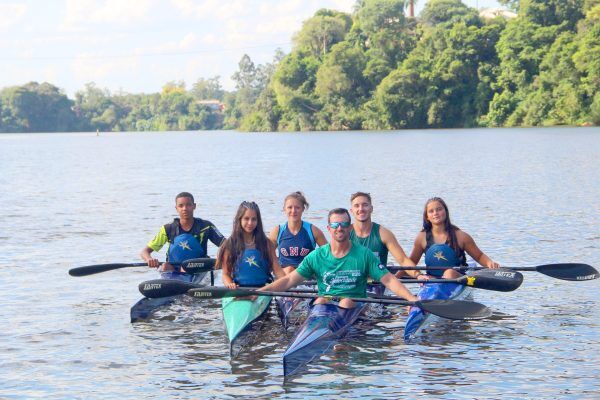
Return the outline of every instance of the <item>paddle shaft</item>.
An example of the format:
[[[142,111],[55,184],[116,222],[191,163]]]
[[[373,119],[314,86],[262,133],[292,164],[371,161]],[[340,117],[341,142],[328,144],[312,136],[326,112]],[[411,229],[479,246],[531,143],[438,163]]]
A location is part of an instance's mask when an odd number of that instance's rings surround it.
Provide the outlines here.
[[[69,274],[72,276],[85,276],[123,268],[147,266],[147,263],[139,263],[121,263],[101,264],[78,267],[69,270]],[[181,266],[186,269],[186,273],[193,274],[213,270],[215,261],[214,259],[206,258],[197,258],[186,260],[180,263],[169,263],[174,266]]]
[[[600,278],[600,273],[591,265],[579,263],[556,263],[554,264],[547,264],[530,267],[502,267],[501,270],[516,271],[534,271],[558,279],[572,281],[583,281],[596,279]],[[389,271],[414,270],[443,270],[450,269],[458,271],[471,270],[486,270],[486,267],[478,266],[474,267],[464,266],[455,266],[451,267],[437,266],[401,266],[387,265]]]
[[[419,307],[425,311],[449,319],[480,319],[489,317],[492,314],[490,309],[480,303],[454,300],[431,300],[409,301],[401,299],[387,298],[347,298],[355,302],[383,304],[407,305]],[[200,288],[192,289],[186,293],[196,299],[214,299],[228,297],[264,296],[287,297],[291,297],[313,299],[324,297],[332,301],[340,301],[343,297],[335,296],[319,296],[315,294],[287,292],[268,291],[264,291],[244,289],[231,289],[220,287],[213,287],[209,288]]]

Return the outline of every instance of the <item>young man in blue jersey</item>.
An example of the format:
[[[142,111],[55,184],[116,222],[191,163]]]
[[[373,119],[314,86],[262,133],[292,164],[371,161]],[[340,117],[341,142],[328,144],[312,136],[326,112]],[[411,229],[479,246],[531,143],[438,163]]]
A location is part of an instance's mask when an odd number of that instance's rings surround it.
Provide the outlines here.
[[[351,212],[355,219],[353,225],[353,229],[350,234],[350,239],[355,243],[367,247],[379,258],[382,265],[387,265],[388,259],[388,253],[392,254],[400,266],[415,266],[415,264],[405,253],[395,236],[391,231],[379,224],[372,221],[371,217],[373,212],[372,200],[369,193],[361,192],[357,192],[351,195]],[[398,271],[397,277],[405,276],[407,275],[416,278],[419,276],[419,271]]]
[[[144,248],[140,254],[141,258],[148,263],[148,267],[155,268],[159,267],[159,271],[168,274],[182,274],[186,272],[170,263],[180,263],[189,259],[207,257],[207,243],[209,239],[215,246],[219,247],[225,238],[210,221],[194,218],[194,211],[196,207],[193,195],[187,192],[181,192],[176,197],[176,210],[179,216],[172,222],[161,227],[158,233]],[[157,259],[152,257],[152,252],[158,251],[166,244],[168,245],[166,260],[161,266]]]

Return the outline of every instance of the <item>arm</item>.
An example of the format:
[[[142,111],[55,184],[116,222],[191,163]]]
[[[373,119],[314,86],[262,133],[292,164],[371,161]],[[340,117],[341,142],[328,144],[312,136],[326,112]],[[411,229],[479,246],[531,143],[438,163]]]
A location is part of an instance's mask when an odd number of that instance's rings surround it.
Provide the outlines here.
[[[286,275],[279,263],[276,253],[276,245],[269,241],[268,244],[272,262],[271,263],[271,270],[276,277],[278,279],[283,277]]]
[[[268,239],[276,246],[277,246],[277,238],[279,234],[279,226],[278,224],[275,228],[270,231],[268,235]]]
[[[456,233],[459,243],[466,253],[470,255],[477,263],[488,268],[498,268],[501,266],[494,261],[479,249],[471,236],[461,230],[457,230]]]
[[[267,285],[257,290],[260,291],[284,291],[292,287],[296,286],[306,279],[300,275],[297,271],[292,271],[291,273],[286,275]]]
[[[157,268],[160,264],[158,260],[152,257],[152,252],[155,250],[147,246],[140,252],[140,256],[143,261],[147,262],[149,267],[153,268]]]
[[[411,293],[407,288],[390,273],[389,272],[383,276],[379,281],[383,284],[396,295],[410,301],[415,301],[419,299]]]
[[[222,244],[225,239],[225,238],[221,233],[216,227],[216,226],[211,223],[211,226],[209,235],[209,239],[214,245],[218,247]]]
[[[328,243],[328,242],[323,233],[320,229],[313,224],[312,223],[311,229],[316,242],[319,246],[323,246]]]
[[[166,227],[162,226],[159,231],[156,235],[144,248],[140,253],[140,257],[146,262],[147,262],[149,267],[156,268],[160,266],[160,262],[156,258],[152,257],[152,252],[160,250],[168,241],[168,239],[165,228]],[[173,266],[166,262],[165,262],[160,269],[162,271],[172,271],[174,270]]]
[[[394,235],[391,231],[384,227],[380,225],[380,236],[382,241],[399,264],[401,266],[415,266],[415,263],[407,256]],[[412,271],[398,271],[400,272],[404,272],[411,277],[415,278],[419,275],[420,271],[416,270]]]
[[[418,264],[418,263],[422,256],[424,252],[424,248],[423,244],[425,233],[426,232],[419,232],[415,239],[413,246],[413,248],[410,255],[410,259],[416,264],[414,265]]]

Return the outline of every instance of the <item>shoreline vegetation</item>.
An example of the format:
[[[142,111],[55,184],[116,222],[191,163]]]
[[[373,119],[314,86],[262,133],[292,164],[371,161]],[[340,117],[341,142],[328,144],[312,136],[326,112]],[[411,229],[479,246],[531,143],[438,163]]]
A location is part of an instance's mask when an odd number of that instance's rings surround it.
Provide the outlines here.
[[[236,85],[235,91],[223,91],[218,76],[198,79],[188,91],[183,81],[165,83],[160,93],[145,94],[111,93],[90,82],[70,100],[61,89],[49,83],[34,82],[0,89],[0,132],[160,131],[237,129],[243,131],[319,131],[538,126],[600,126],[600,0],[498,0],[514,11],[492,18],[458,0],[428,0],[417,18],[406,17],[405,11],[411,0],[357,0],[353,14],[323,8],[305,22],[293,38],[293,47],[288,55],[278,49],[271,63],[256,66],[247,54],[243,56],[232,78]]]

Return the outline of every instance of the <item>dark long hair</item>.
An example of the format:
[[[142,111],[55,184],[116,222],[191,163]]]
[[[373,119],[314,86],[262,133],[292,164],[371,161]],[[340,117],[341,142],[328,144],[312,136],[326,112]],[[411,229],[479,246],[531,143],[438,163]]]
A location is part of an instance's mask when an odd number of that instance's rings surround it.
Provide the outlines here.
[[[427,209],[428,205],[432,202],[436,201],[440,203],[444,208],[446,213],[446,217],[445,224],[444,228],[448,235],[448,245],[454,250],[457,255],[461,254],[462,250],[458,245],[458,241],[456,235],[456,231],[461,229],[451,223],[450,217],[449,210],[447,205],[443,199],[438,197],[432,197],[425,203],[423,215],[423,227],[422,231],[427,232],[431,232],[432,228],[432,223],[428,220]]]
[[[217,260],[217,265],[221,267],[230,261],[231,268],[234,268],[238,261],[241,257],[245,249],[243,234],[243,230],[241,226],[241,220],[246,210],[252,210],[256,212],[257,218],[257,225],[253,232],[254,240],[256,248],[261,254],[264,260],[268,262],[269,269],[272,264],[270,242],[267,238],[264,232],[260,210],[258,206],[255,202],[251,202],[243,201],[239,206],[233,221],[233,228],[230,237],[223,242],[219,249]],[[225,257],[225,249],[229,254],[228,260]]]

